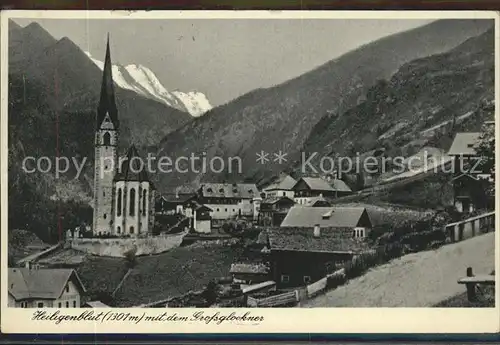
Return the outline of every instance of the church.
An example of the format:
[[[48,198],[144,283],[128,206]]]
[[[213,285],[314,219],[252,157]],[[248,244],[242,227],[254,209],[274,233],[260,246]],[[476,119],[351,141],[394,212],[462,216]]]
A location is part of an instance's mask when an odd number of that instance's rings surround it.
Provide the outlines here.
[[[118,147],[120,127],[116,103],[108,36],[99,102],[96,117],[95,150],[93,232],[94,236],[105,235],[125,236],[129,235],[133,237],[152,233],[154,222],[154,186],[150,180],[146,171],[145,161],[141,159],[135,146],[131,145],[125,156],[118,159]]]

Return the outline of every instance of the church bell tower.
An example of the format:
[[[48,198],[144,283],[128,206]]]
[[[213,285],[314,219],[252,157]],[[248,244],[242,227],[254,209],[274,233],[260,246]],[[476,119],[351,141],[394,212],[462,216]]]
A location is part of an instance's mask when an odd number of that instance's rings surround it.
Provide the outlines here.
[[[119,131],[119,125],[117,109],[115,100],[114,87],[112,75],[112,67],[110,55],[109,38],[109,34],[108,36],[99,102],[96,115],[95,147],[94,180],[94,199],[93,222],[93,231],[94,235],[105,234],[110,234],[113,226],[113,181],[117,168],[118,163],[117,158],[117,147]]]

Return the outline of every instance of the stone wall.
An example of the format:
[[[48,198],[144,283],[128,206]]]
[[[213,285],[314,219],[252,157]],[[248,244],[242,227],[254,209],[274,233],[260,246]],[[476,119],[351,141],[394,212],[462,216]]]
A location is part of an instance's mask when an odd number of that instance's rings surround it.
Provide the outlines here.
[[[125,257],[125,253],[135,249],[137,256],[154,254],[158,254],[180,246],[184,237],[188,232],[176,233],[178,234],[165,235],[143,238],[113,238],[109,239],[93,238],[83,238],[69,239],[68,242],[71,248],[94,255],[100,256],[121,257]]]

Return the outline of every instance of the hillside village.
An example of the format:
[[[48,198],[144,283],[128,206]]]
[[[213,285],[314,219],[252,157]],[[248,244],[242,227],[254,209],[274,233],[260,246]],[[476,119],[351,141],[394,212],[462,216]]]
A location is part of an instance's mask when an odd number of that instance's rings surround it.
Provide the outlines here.
[[[119,104],[122,91],[115,91],[109,37],[100,83],[93,146],[92,212],[78,217],[79,223],[66,223],[58,228],[58,239],[49,244],[24,229],[9,229],[9,306],[22,308],[177,307],[209,307],[354,306],[329,295],[342,292],[346,302],[351,300],[349,286],[356,286],[355,295],[365,287],[357,279],[417,255],[447,257],[451,273],[440,278],[451,282],[449,290],[423,302],[408,300],[393,302],[394,306],[447,306],[494,305],[491,283],[495,274],[493,258],[495,221],[494,206],[494,102],[492,98],[482,97],[474,110],[477,116],[474,132],[460,126],[458,116],[433,129],[432,141],[451,135],[446,150],[430,150],[427,140],[420,150],[406,135],[407,158],[430,151],[441,158],[434,166],[426,163],[415,169],[407,160],[405,170],[396,174],[343,175],[338,172],[299,174],[293,166],[274,173],[272,177],[235,180],[213,176],[197,184],[181,183],[166,189],[152,174],[132,164],[133,160],[144,158],[148,150],[126,139]],[[462,267],[455,248],[466,245],[474,240],[486,247],[485,258],[472,258]],[[385,141],[383,147],[371,147],[373,143],[363,143],[364,156],[357,158],[376,157],[378,162],[392,150]],[[487,276],[472,288],[461,283],[456,283],[463,276],[474,277],[467,267],[473,267],[475,273]],[[101,164],[108,158],[117,162],[119,157],[125,157],[124,164],[101,175]],[[384,139],[403,129],[387,126],[377,132]],[[360,101],[351,111],[356,117],[367,104]],[[322,146],[329,136],[314,128]],[[356,306],[385,306],[383,301],[367,303]],[[389,276],[386,280],[395,281],[405,277]],[[305,147],[319,145],[308,140]],[[320,121],[337,121],[328,116]],[[340,145],[336,138],[328,144]],[[434,121],[445,120],[440,114]],[[455,111],[462,115],[466,108]],[[436,205],[427,204],[431,198]]]

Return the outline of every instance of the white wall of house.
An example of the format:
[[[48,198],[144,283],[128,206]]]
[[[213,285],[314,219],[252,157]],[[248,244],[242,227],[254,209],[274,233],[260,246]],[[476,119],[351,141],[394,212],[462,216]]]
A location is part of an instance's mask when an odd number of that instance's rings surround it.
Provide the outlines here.
[[[354,237],[357,238],[364,238],[368,235],[369,229],[364,227],[355,227],[354,230]]]
[[[288,190],[264,190],[264,191],[266,198],[273,197],[287,197],[291,199],[295,198],[294,197],[294,191]]]
[[[209,220],[196,220],[194,224],[194,228],[196,232],[201,233],[211,233],[211,221]]]
[[[62,308],[69,308],[67,307],[73,308],[75,307],[80,308],[80,294],[75,284],[70,280],[65,287],[60,297],[54,301],[53,307]]]
[[[8,307],[27,308],[80,308],[81,304],[81,297],[76,285],[73,282],[69,281],[59,298],[54,300],[50,299],[37,299],[15,300],[13,296],[9,293],[8,303]]]
[[[211,215],[213,219],[220,220],[230,219],[231,218],[240,214],[241,206],[242,205],[236,204],[206,204],[205,206],[209,207],[212,211]]]
[[[304,205],[308,205],[311,200],[317,197],[296,197],[292,199],[297,203],[295,204]]]

